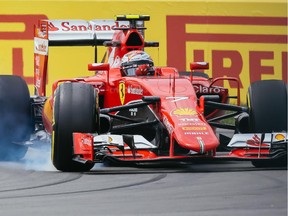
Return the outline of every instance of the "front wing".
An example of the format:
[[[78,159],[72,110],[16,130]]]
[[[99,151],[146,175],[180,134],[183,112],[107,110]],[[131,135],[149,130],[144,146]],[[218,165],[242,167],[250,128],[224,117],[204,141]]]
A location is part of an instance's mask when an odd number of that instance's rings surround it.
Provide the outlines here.
[[[280,158],[287,157],[287,133],[248,134],[237,134],[233,136],[227,147],[231,150],[226,152],[208,152],[204,154],[200,154],[192,151],[184,155],[161,155],[158,148],[143,137],[139,135],[103,135],[79,133],[73,133],[73,147],[74,151],[73,160],[83,163],[97,163],[107,160],[122,163],[131,163],[173,161],[190,162],[225,160],[276,160]]]

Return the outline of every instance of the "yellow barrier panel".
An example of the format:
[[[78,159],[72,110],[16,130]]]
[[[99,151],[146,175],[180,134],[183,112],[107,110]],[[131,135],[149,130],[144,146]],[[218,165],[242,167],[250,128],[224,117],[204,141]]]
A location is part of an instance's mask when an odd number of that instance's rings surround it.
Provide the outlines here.
[[[220,1],[212,0],[204,1],[196,0],[192,1],[168,0],[163,1],[159,0],[151,1],[146,0],[138,1],[105,0],[75,1],[45,1],[32,0],[28,1],[10,0],[4,1],[0,0],[0,74],[13,74],[23,76],[29,85],[31,93],[33,88],[33,24],[40,19],[82,19],[86,20],[99,19],[111,19],[118,14],[147,14],[151,15],[151,21],[146,23],[147,30],[144,35],[148,41],[160,41],[160,48],[149,48],[145,50],[152,55],[156,65],[165,65],[174,66],[182,70],[189,70],[189,62],[194,61],[210,61],[210,68],[207,72],[210,77],[225,76],[232,76],[239,77],[241,85],[242,102],[245,102],[245,95],[250,82],[261,79],[282,79],[287,81],[287,4],[286,0],[254,0],[250,1],[242,0],[224,0]],[[92,75],[87,69],[87,64],[94,61],[94,48],[80,47],[52,47],[49,54],[48,93],[51,93],[52,82],[57,79]],[[233,92],[235,88],[234,83],[224,82],[224,86],[229,87]],[[105,52],[103,46],[99,51],[99,57]]]

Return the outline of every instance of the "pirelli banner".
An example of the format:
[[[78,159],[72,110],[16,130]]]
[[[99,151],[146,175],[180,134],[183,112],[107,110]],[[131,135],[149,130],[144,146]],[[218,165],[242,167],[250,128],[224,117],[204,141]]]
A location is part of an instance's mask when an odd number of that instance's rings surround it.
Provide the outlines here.
[[[229,0],[187,1],[183,2],[179,0],[169,1],[124,1],[118,0],[104,1],[60,1],[39,1],[35,0],[25,1],[1,0],[0,5],[0,74],[13,74],[23,76],[32,90],[33,78],[33,26],[40,19],[82,19],[87,20],[112,18],[118,14],[147,14],[151,16],[151,20],[145,23],[146,28],[145,37],[148,41],[160,41],[160,48],[147,48],[146,51],[151,54],[157,66],[167,65],[177,67],[179,71],[188,71],[190,61],[206,61],[210,63],[210,69],[206,71],[210,77],[226,76],[239,78],[240,82],[242,102],[245,102],[245,95],[248,87],[251,82],[262,79],[281,79],[287,81],[287,0],[253,0],[249,1],[239,0]],[[52,83],[56,79],[68,78],[91,75],[87,68],[87,64],[94,62],[94,48],[80,47],[54,47],[49,50],[48,79],[48,94]],[[63,28],[68,31],[79,31],[83,29],[64,23]],[[232,82],[225,81],[221,84],[235,92],[236,85]],[[102,46],[98,51],[98,60],[100,62],[105,50]]]

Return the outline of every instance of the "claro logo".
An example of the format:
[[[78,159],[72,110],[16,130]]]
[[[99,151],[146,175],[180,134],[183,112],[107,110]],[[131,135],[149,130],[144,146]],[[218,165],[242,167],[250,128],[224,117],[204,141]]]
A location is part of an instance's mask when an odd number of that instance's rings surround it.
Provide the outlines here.
[[[238,77],[241,81],[241,88],[243,82],[251,82],[262,79],[266,77],[287,80],[287,17],[247,17],[225,16],[167,16],[166,20],[167,30],[167,61],[168,65],[175,66],[184,72],[188,67],[190,61],[209,61],[211,66],[212,77],[225,76],[229,76]],[[236,88],[236,84],[230,81],[230,87]]]
[[[5,65],[12,62],[12,74],[22,76],[28,84],[33,84],[33,76],[27,76],[25,75],[27,71],[24,71],[24,62],[23,51],[24,49],[23,45],[25,41],[33,40],[34,26],[40,19],[47,19],[47,15],[39,15],[0,15],[0,42],[1,46],[0,55],[0,68],[11,68],[11,65]],[[11,73],[11,71],[7,71],[5,69],[4,73]],[[44,47],[40,45],[39,49],[44,49]],[[31,43],[27,46],[31,47]]]

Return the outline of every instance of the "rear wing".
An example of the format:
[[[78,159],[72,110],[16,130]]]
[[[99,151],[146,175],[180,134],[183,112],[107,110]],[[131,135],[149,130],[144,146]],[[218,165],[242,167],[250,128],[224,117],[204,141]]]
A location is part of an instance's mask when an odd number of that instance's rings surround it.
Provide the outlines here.
[[[89,21],[81,20],[47,20],[47,26],[49,34],[48,33],[49,46],[92,46],[103,45],[104,41],[111,40],[113,36],[115,29],[121,28],[125,28],[129,27],[129,21],[117,21],[110,19],[108,20],[93,20]]]
[[[103,42],[112,40],[115,30],[129,28],[129,21],[125,20],[116,21],[112,19],[108,19],[106,20],[93,20],[89,21],[81,20],[40,20],[37,25],[34,26],[34,77],[35,95],[42,96],[46,96],[46,82],[48,62],[48,58],[49,46],[95,46],[95,63],[97,60],[97,46],[101,46],[105,44]],[[144,19],[142,23],[144,27]]]

